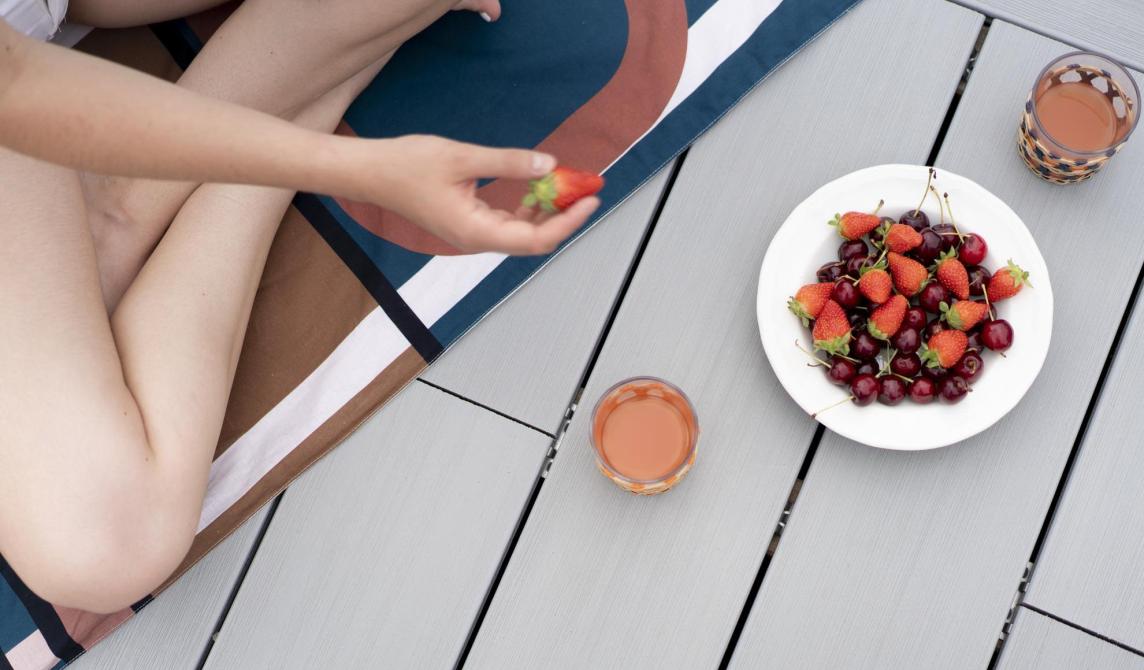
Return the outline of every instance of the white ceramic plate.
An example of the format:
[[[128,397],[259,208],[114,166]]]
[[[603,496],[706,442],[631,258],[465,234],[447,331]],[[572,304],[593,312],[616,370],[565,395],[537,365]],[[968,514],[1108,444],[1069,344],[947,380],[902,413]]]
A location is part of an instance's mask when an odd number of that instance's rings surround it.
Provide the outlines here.
[[[962,403],[917,405],[907,399],[893,408],[876,403],[861,407],[848,402],[820,414],[817,419],[834,432],[870,446],[900,450],[922,450],[944,446],[966,439],[990,427],[1016,405],[1039,373],[1050,344],[1053,302],[1047,267],[1029,231],[1013,210],[982,186],[940,168],[935,184],[940,192],[948,192],[961,230],[982,234],[989,246],[985,266],[995,271],[1010,258],[1029,272],[1032,286],[996,306],[999,318],[1007,319],[1014,328],[1014,343],[1004,359],[991,351],[984,355],[985,368]],[[795,340],[810,349],[811,334],[787,308],[787,300],[802,285],[816,281],[814,272],[824,263],[835,260],[842,239],[827,222],[836,212],[872,210],[880,198],[886,201],[880,214],[895,217],[916,206],[927,180],[926,166],[884,165],[859,170],[826,184],[796,207],[774,237],[766,253],[760,274],[756,308],[764,350],[780,382],[802,409],[812,414],[846,397],[849,391],[828,382],[821,367],[807,367],[807,357],[795,347]],[[934,224],[939,220],[939,207],[932,194],[923,208]]]

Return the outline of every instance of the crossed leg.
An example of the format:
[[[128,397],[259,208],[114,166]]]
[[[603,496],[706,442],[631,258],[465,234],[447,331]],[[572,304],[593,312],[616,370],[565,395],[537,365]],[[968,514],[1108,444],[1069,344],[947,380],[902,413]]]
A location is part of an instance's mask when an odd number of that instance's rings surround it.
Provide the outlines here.
[[[482,11],[498,18],[500,11],[498,0],[336,0],[328,3],[311,0],[246,0],[220,27],[178,82],[191,90],[287,118],[319,96],[371,64],[386,61],[398,46],[451,9]],[[113,309],[195,184],[112,178],[84,174],[84,185],[100,267],[101,283],[108,310]],[[136,0],[72,0],[73,11],[81,20],[117,25],[139,20],[163,18]],[[200,8],[218,4],[218,0],[177,0],[178,9]]]

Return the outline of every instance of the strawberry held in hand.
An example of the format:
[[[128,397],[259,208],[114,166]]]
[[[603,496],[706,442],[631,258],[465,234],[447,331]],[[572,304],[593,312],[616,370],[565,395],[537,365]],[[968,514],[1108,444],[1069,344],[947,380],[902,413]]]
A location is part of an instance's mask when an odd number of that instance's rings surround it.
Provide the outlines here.
[[[815,321],[812,333],[815,349],[824,351],[833,355],[846,355],[849,351],[849,345],[851,333],[851,325],[845,312],[839,304],[832,300],[827,300]]]
[[[563,211],[572,206],[576,201],[595,194],[601,190],[604,184],[603,178],[599,175],[562,166],[558,166],[550,173],[542,178],[530,181],[530,192],[524,197],[522,204],[527,207],[539,206],[543,210],[549,212]]]
[[[803,326],[809,326],[809,321],[817,318],[826,302],[830,297],[835,284],[828,282],[804,285],[796,293],[788,302],[788,309],[802,320]]]

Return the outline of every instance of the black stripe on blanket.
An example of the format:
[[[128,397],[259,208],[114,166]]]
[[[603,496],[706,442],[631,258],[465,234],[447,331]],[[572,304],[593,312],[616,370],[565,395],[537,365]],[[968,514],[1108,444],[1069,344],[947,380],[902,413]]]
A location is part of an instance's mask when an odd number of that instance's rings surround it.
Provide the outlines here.
[[[361,282],[412,346],[426,362],[431,362],[443,352],[443,346],[400,296],[397,291],[361,248],[354,241],[317,197],[311,194],[299,193],[294,200],[294,205],[305,217]]]
[[[0,578],[4,579],[22,603],[54,655],[61,660],[70,660],[82,653],[83,649],[67,632],[51,604],[35,595],[19,578],[5,560],[0,556]]]

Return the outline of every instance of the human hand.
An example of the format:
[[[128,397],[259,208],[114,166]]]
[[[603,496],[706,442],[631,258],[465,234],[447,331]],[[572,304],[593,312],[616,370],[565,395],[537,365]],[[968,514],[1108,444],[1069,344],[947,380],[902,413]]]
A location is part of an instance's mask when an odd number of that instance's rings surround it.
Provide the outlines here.
[[[601,202],[595,197],[584,198],[561,213],[549,214],[522,207],[513,213],[493,208],[478,197],[477,180],[483,178],[532,179],[544,176],[557,165],[554,157],[533,150],[495,149],[457,142],[434,136],[411,135],[392,139],[371,141],[369,146],[375,166],[379,155],[385,157],[379,170],[355,171],[358,180],[368,179],[370,183],[362,184],[364,198],[399,214],[462,251],[469,252],[497,251],[517,255],[536,255],[549,253],[584,224]],[[377,151],[379,143],[386,143],[382,152]]]

